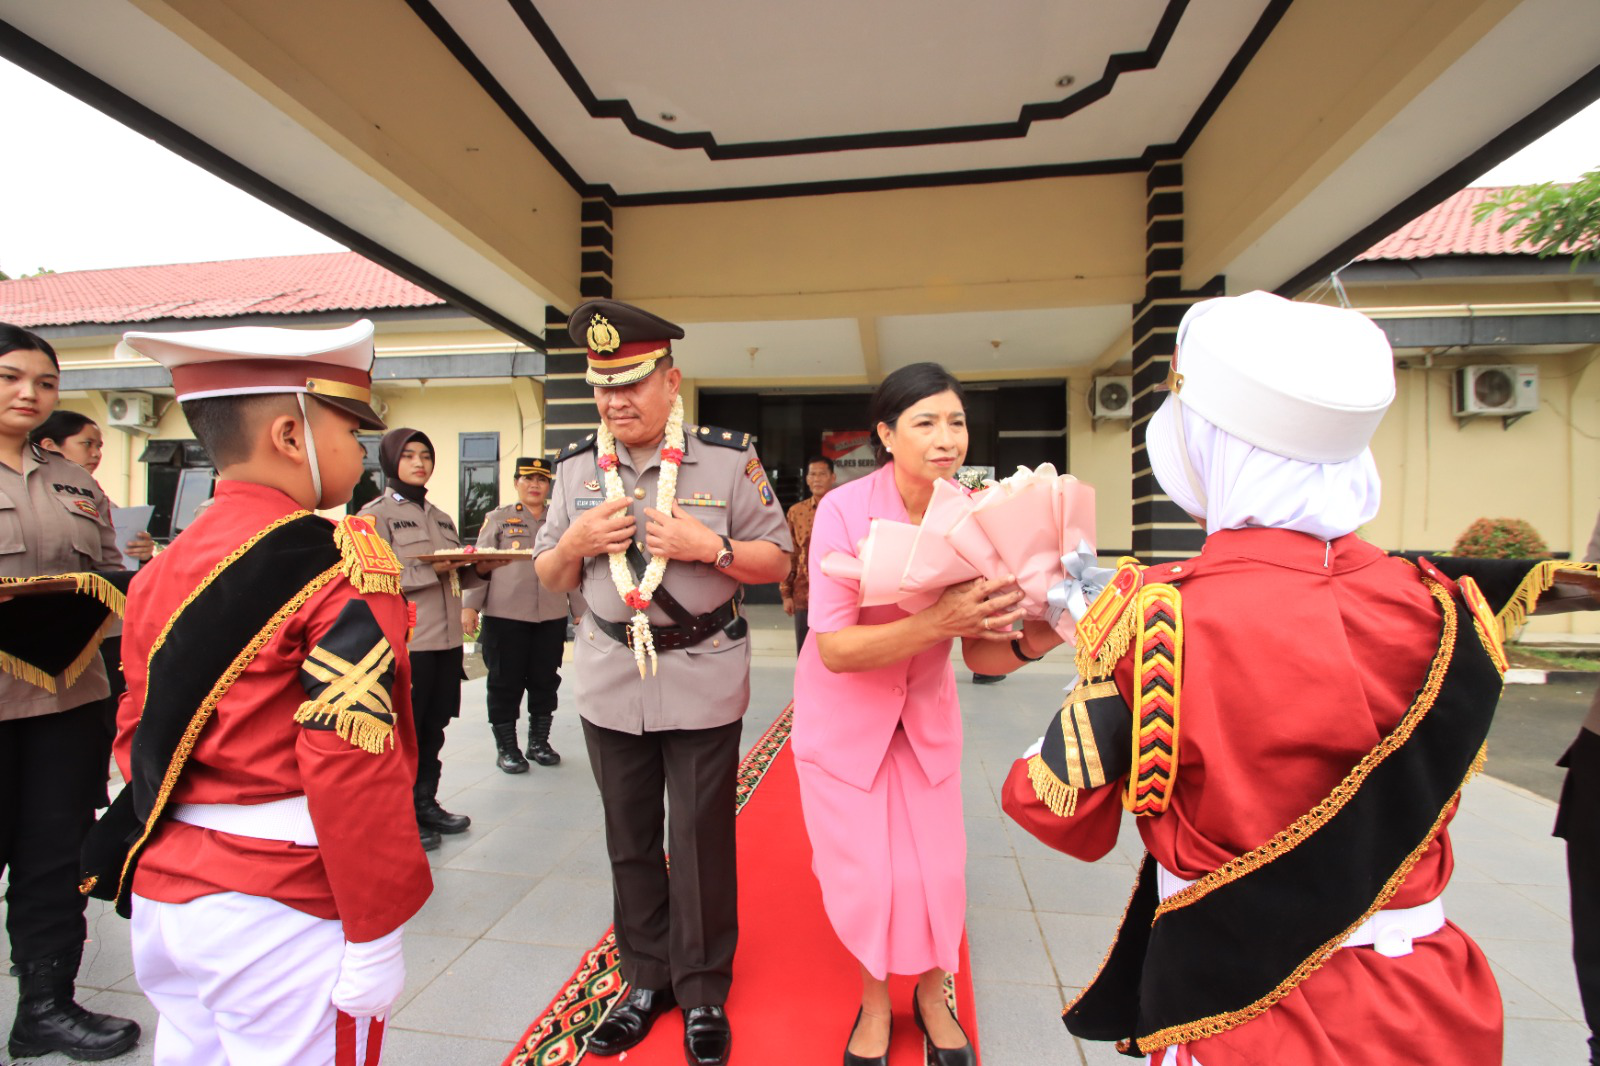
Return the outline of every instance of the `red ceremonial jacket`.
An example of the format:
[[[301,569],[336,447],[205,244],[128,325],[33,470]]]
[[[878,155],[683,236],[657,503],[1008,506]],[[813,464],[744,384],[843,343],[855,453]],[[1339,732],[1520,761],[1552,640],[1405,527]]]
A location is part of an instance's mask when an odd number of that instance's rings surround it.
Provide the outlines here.
[[[1137,820],[1146,847],[1162,867],[1190,881],[1261,845],[1317,804],[1405,715],[1426,675],[1440,638],[1441,613],[1412,566],[1349,534],[1330,543],[1292,531],[1253,529],[1213,533],[1197,559],[1146,570],[1145,580],[1173,583],[1181,590],[1184,651],[1176,773],[1167,811]],[[1408,1066],[1420,1062],[1499,1063],[1502,1049],[1502,1006],[1487,960],[1466,934],[1449,921],[1438,933],[1415,940],[1412,954],[1390,959],[1369,948],[1343,948],[1262,1016],[1187,1047],[1202,1066],[1262,1066],[1294,1063],[1324,1066]],[[1039,800],[1019,759],[1004,785],[1002,803],[1008,814],[1043,843],[1090,862],[1113,848],[1122,818],[1123,779],[1080,792],[1074,815],[1059,818]],[[1408,908],[1431,901],[1445,889],[1454,864],[1447,829],[1442,829],[1387,907]],[[1132,706],[1133,655],[1119,661],[1113,680]]]
[[[143,851],[134,877],[133,892],[148,899],[179,903],[226,890],[271,898],[317,917],[342,920],[346,940],[364,943],[389,933],[409,919],[431,894],[431,875],[417,834],[412,795],[417,753],[410,703],[406,602],[399,594],[362,594],[341,575],[315,593],[281,627],[222,698],[193,751],[168,803],[250,804],[306,795],[318,842],[314,847],[240,836],[165,819]],[[273,521],[299,509],[287,495],[259,484],[220,480],[215,503],[135,577],[128,598],[122,645],[128,689],[120,701],[115,756],[125,779],[129,776],[132,737],[143,704],[149,651],[171,616],[220,561]],[[330,631],[347,602],[364,600],[395,654],[392,745],[377,753],[365,751],[329,730],[296,724],[295,713],[308,698],[298,674],[312,648]]]

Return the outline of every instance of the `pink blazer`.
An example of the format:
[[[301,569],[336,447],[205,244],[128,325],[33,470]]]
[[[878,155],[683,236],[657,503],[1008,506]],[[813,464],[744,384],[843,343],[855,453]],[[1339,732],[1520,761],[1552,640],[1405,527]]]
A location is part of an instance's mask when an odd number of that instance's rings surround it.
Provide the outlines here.
[[[898,725],[902,727],[930,784],[938,784],[959,769],[963,733],[948,640],[908,659],[869,671],[836,674],[823,665],[815,638],[807,640],[798,660],[795,683],[795,712],[791,741],[796,758],[816,764],[831,775],[862,790],[870,790]],[[836,632],[857,624],[878,624],[906,617],[906,612],[895,606],[859,608],[856,585],[824,575],[820,562],[833,550],[854,555],[873,518],[910,521],[894,481],[892,466],[885,465],[873,473],[832,490],[820,502],[813,529],[809,564],[810,586],[809,627],[816,633]]]

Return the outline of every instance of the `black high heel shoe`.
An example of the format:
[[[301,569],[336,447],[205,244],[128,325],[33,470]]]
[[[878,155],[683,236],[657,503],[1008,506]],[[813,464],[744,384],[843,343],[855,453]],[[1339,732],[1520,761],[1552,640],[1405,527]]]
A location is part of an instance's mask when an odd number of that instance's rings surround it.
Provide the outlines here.
[[[848,1039],[843,1061],[844,1066],[888,1066],[889,1058],[889,1051],[887,1047],[883,1055],[874,1057],[866,1057],[855,1055],[848,1050]],[[862,1010],[858,1009],[857,1017],[850,1032],[852,1038],[862,1016]],[[889,1042],[892,1046],[892,1016],[890,1026]]]
[[[913,994],[913,1016],[916,1026],[928,1039],[933,1052],[933,1060],[940,1066],[976,1066],[976,1057],[970,1040],[954,1013],[951,1014],[967,1043],[958,1048],[943,1048],[932,1042],[923,1020],[919,995],[914,987]]]

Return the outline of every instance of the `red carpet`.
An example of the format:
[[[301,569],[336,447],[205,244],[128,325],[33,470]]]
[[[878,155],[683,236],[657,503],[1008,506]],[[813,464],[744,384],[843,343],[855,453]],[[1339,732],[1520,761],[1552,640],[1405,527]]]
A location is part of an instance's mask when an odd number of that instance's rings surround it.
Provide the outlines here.
[[[734,1031],[732,1066],[835,1066],[840,1060],[859,1002],[859,968],[835,937],[823,909],[820,889],[810,869],[811,854],[802,819],[795,769],[786,743],[791,712],[787,709],[751,750],[741,765],[739,843],[740,940],[727,1010]],[[557,1066],[582,1060],[593,1066],[616,1059],[584,1058],[582,1042],[623,990],[609,930],[505,1060],[504,1066]],[[682,1013],[673,1011],[661,1017],[644,1043],[627,1053],[626,1066],[682,1066]],[[923,1066],[926,1050],[910,1016],[911,977],[890,980],[896,1013],[891,1059],[892,1066]],[[965,940],[954,988],[960,1020],[976,1046],[979,1040]]]

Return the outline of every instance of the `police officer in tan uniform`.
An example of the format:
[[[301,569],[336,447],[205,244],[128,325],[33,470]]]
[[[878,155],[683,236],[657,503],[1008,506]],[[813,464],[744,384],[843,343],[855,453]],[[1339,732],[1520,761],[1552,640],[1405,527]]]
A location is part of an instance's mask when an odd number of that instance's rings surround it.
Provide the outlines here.
[[[519,500],[488,513],[476,542],[479,550],[528,551],[528,560],[511,563],[490,574],[487,583],[464,592],[463,629],[478,629],[488,670],[486,686],[488,717],[498,750],[497,767],[507,774],[526,773],[530,759],[542,766],[558,765],[561,757],[548,743],[558,690],[569,606],[567,594],[553,592],[540,584],[531,561],[535,537],[545,521],[552,475],[550,463],[541,457],[517,458],[515,484]],[[516,725],[524,691],[528,697],[529,730],[526,759],[518,748]]]
[[[420,431],[402,426],[387,433],[380,443],[380,465],[386,478],[385,491],[365,505],[359,513],[373,517],[378,534],[388,541],[405,567],[401,582],[405,596],[416,608],[415,626],[409,646],[413,711],[418,741],[418,763],[414,799],[420,837],[427,851],[439,846],[441,833],[458,834],[470,828],[470,817],[445,811],[437,801],[445,728],[460,712],[460,683],[463,677],[462,589],[478,586],[495,564],[472,564],[471,560],[426,562],[416,557],[460,548],[460,539],[452,517],[427,500],[425,485],[434,468],[432,441]]]
[[[118,1056],[135,1044],[141,1031],[135,1022],[83,1010],[74,1000],[74,984],[86,940],[85,897],[78,891],[79,851],[105,787],[107,768],[104,725],[109,688],[104,664],[96,654],[43,684],[12,656],[0,657],[0,872],[8,879],[6,928],[20,996],[8,1044],[13,1057],[34,1056],[58,1050],[81,1060]],[[0,578],[23,578],[121,568],[106,498],[87,471],[64,457],[30,444],[27,436],[51,414],[59,396],[60,369],[50,343],[19,327],[0,323]],[[7,610],[12,620],[27,616],[27,601],[19,598]]]
[[[536,570],[546,587],[580,591],[589,608],[577,628],[573,678],[591,765],[602,796],[614,889],[615,934],[629,994],[596,1029],[586,1046],[593,1055],[615,1055],[643,1041],[656,1017],[676,1003],[685,1010],[685,1057],[692,1066],[726,1063],[732,1038],[724,1005],[737,938],[734,801],[741,721],[749,700],[750,644],[739,608],[740,584],[778,582],[789,570],[790,533],[748,434],[704,426],[681,426],[680,371],[672,365],[670,341],[684,336],[680,327],[627,304],[600,299],[580,305],[568,323],[572,337],[587,339],[589,373],[602,423],[597,434],[559,455],[550,515],[536,542]],[[662,845],[665,795],[672,811],[666,841],[675,874],[668,879]],[[659,589],[653,582],[654,558],[666,562]],[[670,500],[661,500],[663,479],[677,478]],[[608,556],[626,551],[626,578]]]

